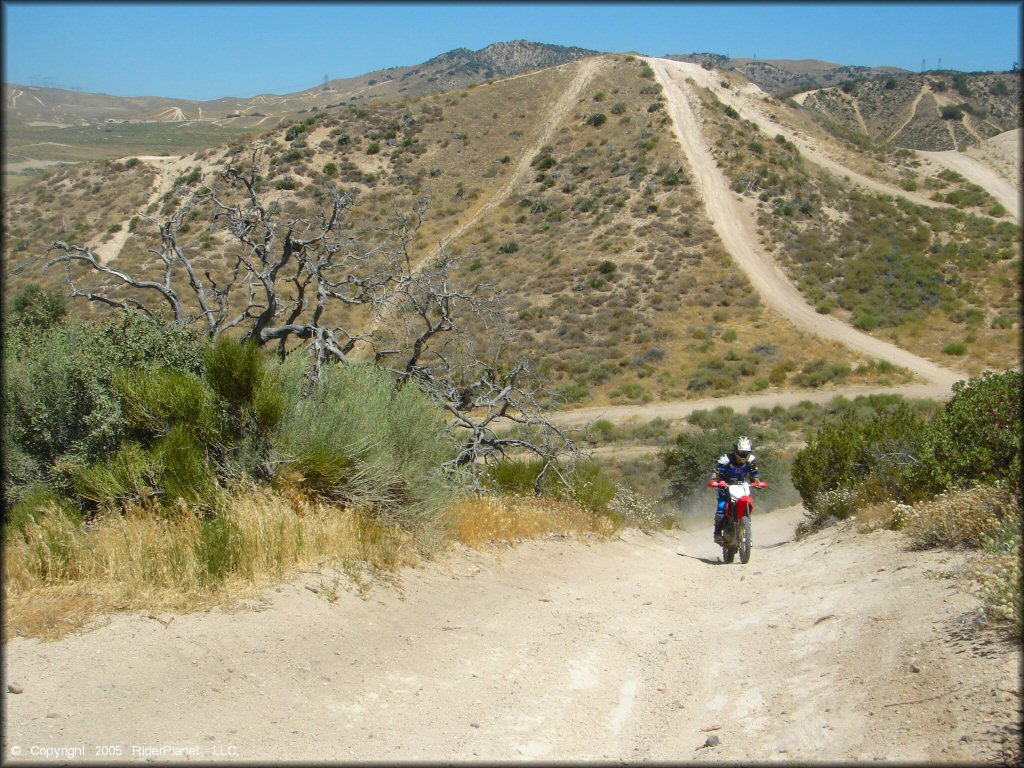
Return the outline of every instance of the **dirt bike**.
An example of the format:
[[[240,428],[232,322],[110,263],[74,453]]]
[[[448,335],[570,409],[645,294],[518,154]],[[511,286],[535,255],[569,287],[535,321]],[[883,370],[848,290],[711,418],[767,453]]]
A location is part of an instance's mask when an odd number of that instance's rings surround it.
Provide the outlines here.
[[[745,564],[749,561],[751,550],[751,516],[753,509],[750,487],[767,488],[767,483],[763,481],[730,483],[712,480],[707,485],[717,488],[729,488],[729,498],[726,505],[722,530],[723,562],[732,563],[737,552],[739,552],[741,563]]]

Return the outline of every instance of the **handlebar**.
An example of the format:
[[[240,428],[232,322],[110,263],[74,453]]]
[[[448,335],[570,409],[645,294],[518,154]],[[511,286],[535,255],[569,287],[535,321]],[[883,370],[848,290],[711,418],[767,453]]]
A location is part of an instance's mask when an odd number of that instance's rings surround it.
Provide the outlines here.
[[[720,481],[710,480],[708,483],[708,487],[723,488],[727,488],[729,484],[724,481]],[[766,481],[755,480],[748,483],[753,487],[765,489],[769,486]]]

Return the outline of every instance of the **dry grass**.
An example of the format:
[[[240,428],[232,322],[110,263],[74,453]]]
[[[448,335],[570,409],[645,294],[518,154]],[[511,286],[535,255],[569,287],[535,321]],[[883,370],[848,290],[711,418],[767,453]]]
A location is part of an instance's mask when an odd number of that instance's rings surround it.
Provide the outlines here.
[[[375,578],[390,580],[401,568],[418,562],[425,553],[423,542],[397,528],[377,525],[362,512],[312,502],[293,491],[246,488],[233,493],[221,517],[229,534],[226,541],[211,540],[199,519],[185,509],[173,518],[159,517],[140,509],[103,517],[86,526],[55,513],[26,528],[25,536],[6,542],[4,567],[5,635],[57,639],[106,614],[125,611],[194,611],[235,604],[244,599],[257,599],[265,588],[305,568],[333,568],[351,582],[358,594],[365,595]],[[510,543],[554,533],[607,535],[613,524],[572,503],[528,499],[483,497],[460,500],[444,513],[442,522],[448,541],[477,548],[492,543]]]
[[[598,516],[574,502],[522,497],[467,497],[452,506],[447,512],[452,525],[453,540],[470,547],[480,547],[495,543],[512,543],[556,533],[580,535],[590,533],[609,535],[614,527],[608,518]]]
[[[986,620],[1009,626],[1018,636],[1024,628],[1020,550],[1021,545],[1022,511],[1019,499],[1005,489],[997,486],[979,486],[970,489],[947,492],[927,501],[912,505],[885,502],[857,510],[858,529],[865,532],[880,528],[901,529],[910,536],[913,547],[920,549],[939,547],[972,550],[970,565],[963,573],[977,583]]]
[[[912,506],[897,505],[896,512],[903,517],[902,528],[912,538],[915,548],[941,547],[979,549],[984,547],[987,541],[1000,530],[1004,520],[1019,516],[1020,509],[1012,494],[997,486],[982,485],[971,489],[946,492],[932,499]]]
[[[101,518],[86,527],[56,513],[26,528],[26,536],[6,543],[4,573],[7,616],[6,633],[54,638],[82,625],[96,613],[129,610],[195,610],[259,595],[260,589],[307,565],[342,565],[356,560],[375,570],[392,570],[416,560],[411,538],[396,529],[377,526],[357,511],[316,504],[268,490],[249,489],[233,495],[222,517],[230,534],[221,551],[204,533],[198,517],[185,511],[171,520],[138,509]]]

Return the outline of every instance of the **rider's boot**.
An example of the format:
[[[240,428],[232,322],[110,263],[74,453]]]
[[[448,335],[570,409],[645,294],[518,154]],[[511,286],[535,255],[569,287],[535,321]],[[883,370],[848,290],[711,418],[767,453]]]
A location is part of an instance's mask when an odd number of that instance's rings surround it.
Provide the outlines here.
[[[724,515],[720,515],[716,514],[715,518],[714,537],[714,543],[720,545],[724,543],[722,535],[722,531],[724,520]]]

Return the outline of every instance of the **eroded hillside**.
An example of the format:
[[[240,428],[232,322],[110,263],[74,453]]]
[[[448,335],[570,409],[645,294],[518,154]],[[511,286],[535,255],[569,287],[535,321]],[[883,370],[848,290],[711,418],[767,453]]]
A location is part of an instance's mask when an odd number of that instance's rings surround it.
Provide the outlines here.
[[[1022,120],[1020,77],[1014,73],[971,73],[936,72],[917,75],[883,76],[849,81],[840,85],[803,93],[796,97],[799,103],[841,134],[857,135],[897,147],[935,151],[964,148],[1006,131],[1020,127]]]

